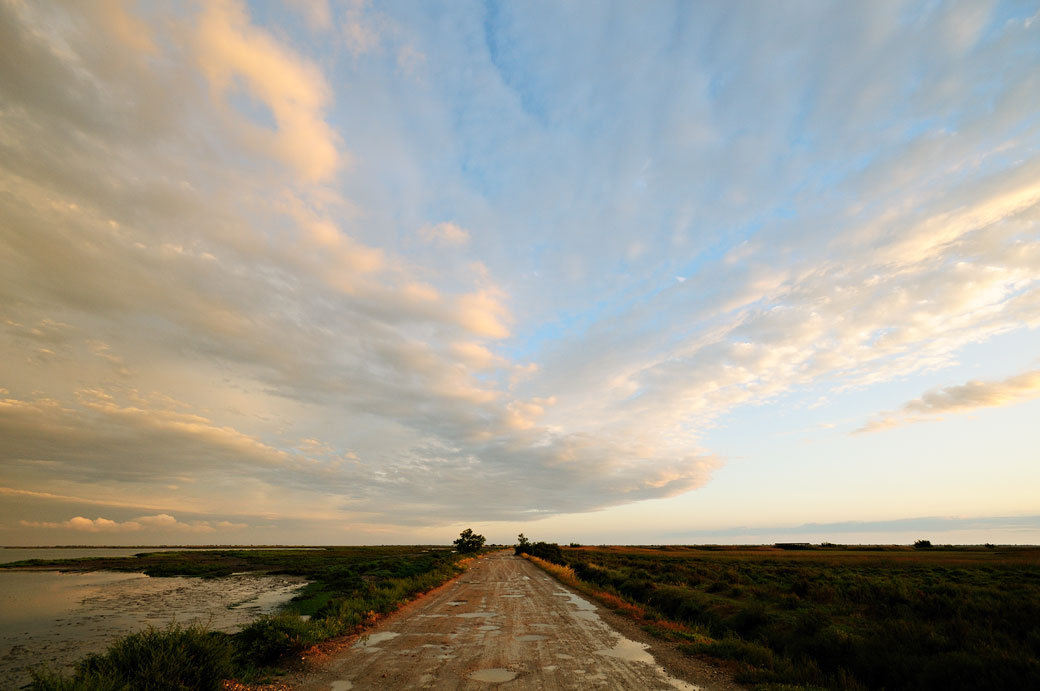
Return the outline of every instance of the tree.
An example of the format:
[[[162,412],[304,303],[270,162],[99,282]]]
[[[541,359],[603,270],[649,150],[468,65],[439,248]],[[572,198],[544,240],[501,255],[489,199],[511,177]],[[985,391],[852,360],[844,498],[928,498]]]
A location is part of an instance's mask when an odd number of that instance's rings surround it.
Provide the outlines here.
[[[485,542],[485,536],[476,534],[468,528],[460,533],[460,537],[453,542],[458,552],[463,553],[467,553],[479,551]]]
[[[518,555],[525,553],[528,551],[531,543],[521,532],[518,536],[518,542],[515,548],[515,554]]]
[[[925,539],[922,539],[915,541],[914,545],[913,545],[915,549],[928,549],[933,546],[930,540]]]

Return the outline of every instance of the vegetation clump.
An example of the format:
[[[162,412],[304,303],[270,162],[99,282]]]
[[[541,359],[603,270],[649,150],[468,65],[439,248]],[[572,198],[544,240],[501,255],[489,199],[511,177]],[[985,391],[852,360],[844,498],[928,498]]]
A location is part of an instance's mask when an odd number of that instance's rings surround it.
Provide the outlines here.
[[[226,635],[208,631],[200,626],[181,627],[173,625],[163,630],[152,628],[124,637],[112,645],[105,653],[90,655],[78,664],[72,676],[66,677],[43,670],[34,670],[32,688],[39,691],[113,691],[119,690],[150,691],[216,691],[222,687],[222,681],[235,672],[231,640]]]
[[[700,549],[676,547],[670,549],[619,547],[563,550],[571,568],[562,577],[576,578],[581,589],[595,594],[607,605],[641,619],[651,631],[675,639],[690,654],[735,660],[740,666],[739,680],[771,689],[793,684],[795,688],[894,689],[952,691],[985,688],[1033,688],[1040,677],[1040,549],[950,548],[924,550],[905,547],[841,548],[833,546],[789,550],[782,547]]]
[[[460,533],[460,537],[456,539],[453,543],[459,553],[474,553],[479,551],[485,543],[485,536],[476,534],[468,528]]]
[[[527,554],[552,563],[562,565],[568,564],[563,555],[561,548],[557,543],[539,542],[532,543],[521,533],[518,537],[518,542],[514,547],[514,553],[517,555]]]

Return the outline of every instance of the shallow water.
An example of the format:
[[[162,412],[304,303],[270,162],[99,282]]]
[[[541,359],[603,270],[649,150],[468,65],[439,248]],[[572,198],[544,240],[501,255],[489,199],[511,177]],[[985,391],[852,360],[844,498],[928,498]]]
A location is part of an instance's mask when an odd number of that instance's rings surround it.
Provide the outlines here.
[[[129,557],[139,553],[167,551],[184,551],[183,548],[46,548],[27,548],[5,547],[0,550],[0,564],[33,559],[44,559],[49,560],[58,559],[104,557]]]
[[[475,671],[469,674],[470,678],[476,681],[480,681],[494,683],[501,683],[511,681],[517,676],[517,672],[502,668],[492,668]]]
[[[76,573],[0,571],[0,688],[15,688],[29,681],[28,666],[43,664],[66,670],[86,654],[103,651],[116,638],[151,626],[164,627],[174,621],[181,624],[198,622],[216,630],[233,632],[262,614],[273,612],[289,600],[306,583],[300,578],[278,576],[236,575],[218,579],[174,578],[151,578],[142,574],[105,572]]]

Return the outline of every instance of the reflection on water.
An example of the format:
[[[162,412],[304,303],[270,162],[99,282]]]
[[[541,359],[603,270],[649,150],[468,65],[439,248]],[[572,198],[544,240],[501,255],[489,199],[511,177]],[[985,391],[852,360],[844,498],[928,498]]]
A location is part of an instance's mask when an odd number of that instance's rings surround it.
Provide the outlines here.
[[[60,559],[72,559],[98,557],[127,557],[146,552],[173,551],[184,551],[183,548],[46,548],[22,548],[6,547],[0,550],[0,563],[8,563],[33,559],[43,559],[47,560]]]
[[[163,627],[174,621],[183,624],[201,622],[213,629],[232,632],[261,614],[272,612],[290,599],[305,583],[300,578],[259,576],[245,574],[216,579],[184,578],[152,578],[139,574],[100,572],[89,573],[19,572],[0,571],[0,688],[14,688],[29,681],[27,666],[44,663],[64,669],[88,653],[103,651],[113,639],[148,626]],[[89,550],[91,556],[110,556],[99,550]],[[63,550],[60,556],[70,556],[74,550]],[[0,550],[4,552],[26,552],[30,550]],[[56,557],[23,556],[18,559]],[[126,550],[132,554],[142,550]]]

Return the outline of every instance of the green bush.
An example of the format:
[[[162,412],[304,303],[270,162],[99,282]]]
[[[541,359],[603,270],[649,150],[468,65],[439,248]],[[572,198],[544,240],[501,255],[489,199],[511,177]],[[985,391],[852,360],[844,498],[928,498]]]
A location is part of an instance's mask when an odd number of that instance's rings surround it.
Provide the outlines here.
[[[221,687],[221,681],[233,675],[232,649],[227,635],[207,631],[201,626],[182,627],[172,625],[162,630],[151,628],[118,640],[105,653],[90,655],[80,662],[71,678],[46,671],[34,671],[31,688],[37,691],[193,691],[218,691]]]
[[[468,528],[460,533],[460,537],[453,542],[454,545],[459,553],[471,553],[479,551],[484,545],[486,540],[483,535],[476,534]]]
[[[239,655],[246,660],[266,664],[273,662],[287,655],[305,649],[320,640],[320,633],[315,625],[293,613],[281,613],[283,614],[263,616],[244,627],[235,637]]]
[[[528,554],[553,563],[561,565],[567,565],[561,549],[559,545],[555,543],[540,542],[519,544],[515,547],[515,554]]]

